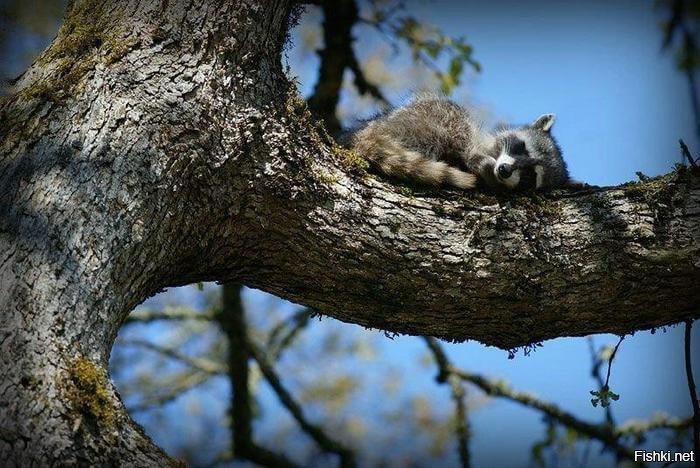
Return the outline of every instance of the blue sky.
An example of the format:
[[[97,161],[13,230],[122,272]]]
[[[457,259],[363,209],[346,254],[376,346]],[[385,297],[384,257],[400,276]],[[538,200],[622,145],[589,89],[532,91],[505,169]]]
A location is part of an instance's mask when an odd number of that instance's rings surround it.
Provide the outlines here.
[[[555,112],[558,118],[554,128],[573,177],[593,184],[608,185],[635,179],[636,170],[655,176],[669,171],[680,159],[677,141],[681,136],[696,152],[700,146],[694,136],[686,79],[674,68],[672,56],[660,52],[659,18],[649,1],[618,0],[606,2],[525,2],[519,1],[465,2],[447,1],[409,2],[408,10],[421,20],[431,22],[453,36],[466,36],[484,70],[478,74],[468,74],[454,96],[461,102],[471,102],[486,109],[492,119],[526,123],[544,112]],[[588,420],[602,419],[602,410],[591,407],[589,391],[596,387],[590,377],[588,344],[584,338],[563,338],[544,343],[535,353],[510,360],[504,351],[472,343],[444,345],[457,366],[509,381],[517,389],[532,392]],[[617,419],[648,418],[657,410],[685,416],[691,411],[682,361],[682,326],[655,333],[640,332],[624,340],[614,366],[610,385],[622,398],[613,405]],[[527,466],[531,445],[542,438],[544,427],[538,414],[502,400],[492,400],[471,413],[474,466]],[[377,375],[389,367],[403,374],[402,391],[408,394],[425,393],[433,397],[436,405],[449,411],[449,392],[433,383],[434,368],[415,364],[426,351],[420,340],[405,336],[390,341],[380,334],[328,319],[312,325],[307,333],[307,343],[321,338],[330,330],[371,337],[379,348],[378,358],[371,362],[344,362],[355,370]],[[209,420],[224,421],[228,385],[222,378],[166,407],[165,419],[143,413],[136,416],[166,449],[192,437],[213,445],[225,443],[225,435],[214,436],[187,416],[186,408],[197,402]],[[3,55],[4,66],[12,70],[21,70],[24,50],[39,48],[45,40],[15,30]],[[308,92],[314,83],[317,61],[314,55],[291,49],[288,60],[294,74],[299,76],[302,91]],[[271,431],[281,420],[288,420],[268,389],[261,387],[261,402],[267,407],[257,427],[263,434]],[[367,419],[385,402],[376,396],[378,388],[366,388],[354,408]],[[198,303],[198,291],[186,287],[153,298],[147,303],[154,306],[177,298],[186,303]],[[269,307],[269,296],[250,290],[245,295],[251,313]],[[367,39],[358,30],[360,55],[370,55],[378,39]],[[409,87],[390,91],[390,100],[398,105],[410,96]],[[612,459],[593,452],[589,466],[612,466]],[[165,330],[158,324],[140,331],[156,340]],[[616,336],[595,336],[596,345],[615,344]],[[694,327],[695,351],[700,340],[699,326]],[[313,363],[320,368],[324,365],[320,356]],[[281,304],[282,310],[291,310],[293,305]],[[455,463],[454,450],[447,462]],[[369,381],[380,382],[380,374]],[[700,375],[696,358],[695,375]]]

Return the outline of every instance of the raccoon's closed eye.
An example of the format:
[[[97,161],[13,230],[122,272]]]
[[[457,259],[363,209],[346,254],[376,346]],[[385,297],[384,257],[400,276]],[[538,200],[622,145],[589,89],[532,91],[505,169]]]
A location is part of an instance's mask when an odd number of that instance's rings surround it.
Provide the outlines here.
[[[517,139],[513,141],[510,150],[511,154],[518,155],[523,155],[527,153],[525,142],[522,140]]]

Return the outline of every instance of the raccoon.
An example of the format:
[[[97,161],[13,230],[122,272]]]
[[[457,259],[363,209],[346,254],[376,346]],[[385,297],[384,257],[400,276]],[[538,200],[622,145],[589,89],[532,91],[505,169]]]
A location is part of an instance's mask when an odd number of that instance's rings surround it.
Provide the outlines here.
[[[479,184],[495,189],[504,188],[510,190],[543,190],[566,186],[569,182],[569,175],[559,147],[550,133],[556,116],[552,114],[543,115],[530,124],[491,132],[485,131],[468,110],[447,99],[430,97],[422,98],[368,122],[350,136],[349,141],[352,148],[368,159],[373,167],[386,175],[434,186],[450,186],[462,189],[475,189]]]

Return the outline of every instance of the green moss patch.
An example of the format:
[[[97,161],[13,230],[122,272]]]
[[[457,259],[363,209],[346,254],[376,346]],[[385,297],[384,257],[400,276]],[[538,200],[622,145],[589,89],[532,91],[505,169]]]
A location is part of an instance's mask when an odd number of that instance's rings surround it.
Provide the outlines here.
[[[335,139],[331,138],[321,121],[315,121],[311,113],[305,100],[299,96],[294,87],[289,88],[285,105],[287,116],[298,120],[310,130],[311,137],[318,143],[324,144],[330,147],[331,153],[337,161],[341,163],[343,167],[351,172],[360,172],[364,174],[369,166],[368,161],[356,152],[340,145]]]
[[[93,417],[100,425],[111,426],[114,422],[116,415],[110,397],[108,386],[108,377],[106,371],[90,360],[84,357],[79,357],[72,362],[68,370],[69,375],[66,387],[68,398],[74,410],[82,415]]]
[[[74,5],[68,12],[56,39],[37,61],[41,65],[49,65],[55,68],[51,76],[23,90],[22,94],[30,98],[35,97],[57,101],[69,94],[81,83],[83,78],[101,61],[108,65],[113,64],[124,56],[137,44],[136,40],[123,38],[123,29],[114,27],[116,19],[105,15],[103,3],[97,0],[85,0]]]

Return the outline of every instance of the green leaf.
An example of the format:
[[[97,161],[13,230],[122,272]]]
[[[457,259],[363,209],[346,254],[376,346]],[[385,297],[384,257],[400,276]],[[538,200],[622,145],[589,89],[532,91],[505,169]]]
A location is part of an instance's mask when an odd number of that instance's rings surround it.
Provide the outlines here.
[[[469,57],[473,52],[473,47],[465,43],[460,38],[460,42],[456,43],[454,46],[459,53],[465,58]]]
[[[463,68],[463,61],[458,57],[456,57],[451,60],[449,68],[449,73],[452,77],[457,84],[459,76],[462,72]]]
[[[424,44],[423,48],[426,52],[431,58],[436,59],[439,55],[442,49],[442,48],[439,44],[435,43],[427,43],[425,44]]]
[[[457,83],[455,81],[450,74],[437,72],[437,76],[440,81],[440,85],[442,92],[448,95],[450,94]]]

